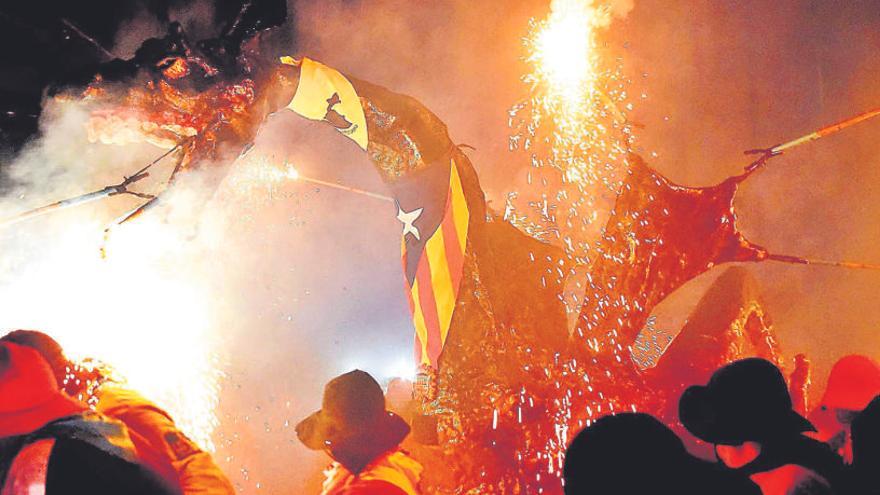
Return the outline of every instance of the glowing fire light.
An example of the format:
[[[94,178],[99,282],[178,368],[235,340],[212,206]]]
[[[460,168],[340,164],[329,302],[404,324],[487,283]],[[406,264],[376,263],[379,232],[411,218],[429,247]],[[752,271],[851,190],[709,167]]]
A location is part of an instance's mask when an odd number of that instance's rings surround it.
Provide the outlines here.
[[[552,12],[546,21],[539,25],[534,40],[534,51],[528,60],[534,64],[537,71],[537,80],[544,82],[552,105],[559,106],[563,114],[570,112],[576,113],[587,105],[595,90],[596,71],[595,38],[594,30],[602,16],[600,11],[587,2],[575,0],[555,0],[552,5]]]
[[[94,359],[111,367],[114,378],[123,378],[125,385],[167,410],[187,435],[208,450],[213,450],[212,434],[219,423],[216,414],[221,374],[217,356],[221,335],[223,308],[216,305],[219,298],[211,277],[211,268],[203,263],[205,252],[217,248],[210,244],[216,241],[202,224],[199,232],[193,231],[190,215],[200,209],[192,205],[191,189],[177,188],[165,200],[172,205],[169,218],[149,213],[114,230],[106,241],[107,258],[98,255],[105,223],[88,210],[77,210],[70,216],[51,217],[48,224],[32,223],[20,230],[21,242],[8,243],[0,260],[0,326],[5,330],[17,328],[41,329],[56,337],[72,360]],[[271,190],[284,181],[301,178],[293,165],[276,166],[266,159],[246,159],[229,178],[240,201],[255,197],[258,188]],[[48,229],[34,238],[51,238],[52,242],[27,243],[27,228],[42,228]]]
[[[270,156],[253,150],[239,159],[226,179],[224,183],[235,195],[237,199],[246,203],[263,204],[267,199],[271,200],[279,196],[279,191],[286,181],[297,181],[301,179],[299,172],[292,164],[286,163],[281,165]]]
[[[621,186],[627,151],[631,144],[631,137],[622,108],[629,110],[625,79],[621,77],[619,68],[609,70],[602,67],[598,49],[597,32],[611,23],[611,9],[592,0],[553,0],[548,18],[532,22],[532,30],[524,42],[531,71],[523,77],[530,90],[529,99],[510,110],[510,124],[515,133],[511,136],[511,149],[521,149],[529,153],[533,169],[528,172],[528,183],[540,185],[540,199],[529,202],[529,211],[518,209],[513,202],[518,194],[511,195],[505,218],[537,237],[561,243],[570,257],[586,258],[589,253],[589,236],[597,234],[593,224],[600,220],[597,211],[600,200],[610,191],[614,193]]]
[[[565,260],[558,260],[560,266],[569,266],[567,273],[561,268],[554,272],[558,282],[575,281],[578,290],[571,289],[562,299],[572,316],[578,315],[584,298],[599,297],[590,284],[582,283],[584,274],[574,274],[578,266],[588,266],[593,258],[606,255],[598,251],[596,242],[625,176],[627,154],[632,145],[632,137],[624,112],[633,109],[627,102],[629,81],[621,76],[621,67],[606,68],[599,51],[598,32],[611,24],[611,6],[598,0],[553,0],[547,19],[532,22],[532,30],[524,40],[530,72],[523,77],[529,91],[529,98],[510,109],[510,149],[527,152],[531,164],[526,177],[528,187],[509,194],[504,218],[533,236],[563,247]],[[571,434],[607,411],[621,410],[625,407],[586,377],[591,365],[586,363],[579,365],[573,360],[538,364],[555,383],[558,393],[546,421],[554,432],[534,446],[521,448],[516,455],[542,465],[543,469],[534,475],[538,486],[559,481],[564,450]],[[600,344],[619,350],[601,335],[585,336],[585,345],[599,352]],[[576,376],[584,376],[586,389],[577,381]],[[520,197],[529,202],[527,208],[521,207]],[[606,369],[608,382],[613,381],[610,370]]]
[[[187,245],[182,234],[155,218],[145,217],[142,221],[128,225],[113,237],[113,256],[102,261],[97,252],[102,224],[93,220],[63,221],[53,226],[51,241],[34,245],[9,245],[0,262],[4,269],[0,281],[0,297],[4,301],[0,322],[4,329],[34,328],[46,331],[58,340],[71,359],[95,358],[109,366],[126,381],[126,385],[168,411],[185,433],[202,446],[212,450],[211,436],[218,422],[214,412],[217,406],[220,372],[217,367],[214,313],[208,285],[201,283],[200,268],[188,264],[199,254],[186,252],[184,260],[177,255]]]
[[[271,194],[276,189],[277,185],[285,181],[298,181],[331,188],[341,191],[352,193],[394,203],[394,199],[388,196],[337,183],[301,175],[294,166],[285,161],[283,166],[277,164],[275,159],[268,156],[251,153],[244,158],[241,165],[228,180],[237,192],[245,196],[249,196],[253,193],[255,188],[267,188]]]

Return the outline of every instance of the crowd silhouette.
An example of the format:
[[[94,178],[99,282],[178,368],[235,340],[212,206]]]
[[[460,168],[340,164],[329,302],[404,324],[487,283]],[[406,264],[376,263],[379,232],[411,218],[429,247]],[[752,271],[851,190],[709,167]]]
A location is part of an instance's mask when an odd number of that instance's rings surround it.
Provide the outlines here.
[[[833,369],[823,399],[809,417],[816,418],[817,426],[794,410],[785,377],[774,364],[759,358],[741,359],[718,369],[705,385],[695,385],[686,389],[679,400],[679,420],[695,442],[706,442],[714,447],[715,459],[702,460],[688,453],[683,442],[671,429],[646,414],[629,413],[603,417],[585,428],[571,441],[565,463],[565,491],[566,495],[661,493],[699,494],[703,493],[784,495],[880,493],[877,473],[878,417],[880,372],[872,360],[863,356],[846,356]]]
[[[832,369],[819,405],[804,415],[795,409],[784,374],[771,362],[758,358],[741,359],[717,369],[706,383],[686,387],[678,402],[679,425],[666,425],[653,416],[639,412],[610,414],[589,423],[570,440],[563,467],[564,492],[568,495],[635,494],[802,495],[880,493],[880,366],[867,356],[849,355],[839,360]],[[29,494],[232,494],[235,490],[211,457],[177,429],[172,418],[159,407],[104,375],[99,366],[85,368],[68,360],[58,342],[42,332],[17,330],[0,338],[0,495]],[[326,453],[331,459],[322,493],[346,495],[370,494],[419,495],[423,466],[400,446],[411,431],[406,419],[387,408],[406,401],[408,387],[399,380],[390,382],[387,393],[366,371],[354,370],[332,379],[325,387],[321,409],[299,422],[295,431],[304,447]],[[692,452],[714,452],[714,456],[698,456]],[[682,437],[672,430],[683,425]]]

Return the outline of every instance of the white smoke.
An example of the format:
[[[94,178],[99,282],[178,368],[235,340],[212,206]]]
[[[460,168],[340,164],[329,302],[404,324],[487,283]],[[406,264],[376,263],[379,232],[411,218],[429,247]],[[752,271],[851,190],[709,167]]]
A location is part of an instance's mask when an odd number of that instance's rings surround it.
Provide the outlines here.
[[[193,235],[194,213],[200,211],[190,193],[199,187],[195,183],[174,191],[164,204],[164,214],[147,215],[140,221],[122,227],[105,240],[104,229],[114,218],[145,200],[121,195],[9,225],[0,230],[0,268],[0,329],[30,328],[43,330],[55,337],[73,358],[93,357],[111,364],[138,391],[166,408],[195,440],[210,447],[218,389],[217,343],[210,332],[215,316],[208,268],[200,261],[212,246],[207,231]],[[0,201],[0,218],[6,218],[20,211],[113,185],[163,152],[149,145],[111,146],[88,143],[85,128],[89,111],[76,103],[48,103],[41,124],[42,137],[5,168],[15,183],[12,194]],[[156,175],[133,188],[148,192],[156,189],[172,164],[166,162],[149,171]],[[102,258],[101,245],[107,248],[108,257]]]

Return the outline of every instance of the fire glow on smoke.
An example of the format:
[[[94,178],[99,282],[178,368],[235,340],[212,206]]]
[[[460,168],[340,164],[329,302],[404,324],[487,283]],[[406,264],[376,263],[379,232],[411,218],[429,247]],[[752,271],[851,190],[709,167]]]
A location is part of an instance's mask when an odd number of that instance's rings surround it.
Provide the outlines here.
[[[627,90],[630,82],[622,76],[620,67],[609,68],[600,53],[598,35],[612,21],[612,7],[589,0],[553,0],[549,14],[544,20],[532,20],[531,31],[524,40],[525,58],[530,70],[522,78],[529,90],[529,97],[510,110],[510,150],[527,152],[531,166],[527,171],[527,187],[509,194],[504,217],[531,235],[562,247],[572,265],[587,266],[594,255],[594,244],[614,196],[621,187],[627,166],[626,156],[634,141],[625,115],[632,107]],[[580,298],[564,301],[571,312],[580,307]]]
[[[0,231],[0,333],[19,328],[43,330],[58,340],[72,360],[94,359],[109,366],[129,387],[168,411],[184,432],[203,447],[213,450],[212,436],[218,424],[217,412],[220,382],[222,378],[225,318],[231,310],[223,305],[236,287],[226,287],[215,263],[225,255],[223,239],[228,221],[239,221],[236,212],[267,202],[283,181],[298,179],[297,171],[290,165],[273,163],[254,154],[236,163],[222,186],[224,205],[204,204],[203,185],[197,173],[182,180],[163,197],[162,205],[111,231],[105,239],[104,230],[110,221],[137,204],[132,198],[114,196],[98,202],[33,218]],[[86,134],[88,115],[63,102],[46,110],[45,136],[8,167],[15,180],[13,193],[0,203],[0,219],[39,205],[99,188],[138,168],[162,151],[146,144],[117,146],[89,143]],[[161,164],[151,171],[159,183],[166,172]]]
[[[21,327],[44,330],[58,340],[72,359],[94,358],[110,366],[130,387],[167,410],[183,430],[201,445],[212,449],[211,435],[217,423],[215,413],[220,375],[215,356],[214,316],[209,288],[191,271],[181,269],[182,257],[196,256],[189,246],[182,233],[170,227],[159,218],[146,217],[117,231],[109,244],[110,256],[102,260],[99,250],[103,227],[100,223],[65,213],[64,224],[54,222],[43,247],[37,250],[4,251],[2,264],[8,268],[0,278],[0,298],[3,302],[1,321],[5,330]]]

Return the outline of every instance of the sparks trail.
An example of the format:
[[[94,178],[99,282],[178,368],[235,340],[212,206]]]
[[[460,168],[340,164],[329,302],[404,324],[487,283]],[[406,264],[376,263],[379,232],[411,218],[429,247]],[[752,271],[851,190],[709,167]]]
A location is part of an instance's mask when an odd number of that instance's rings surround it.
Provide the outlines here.
[[[319,179],[298,175],[297,175],[296,179],[322,186],[328,187],[343,191],[361,195],[372,198],[393,203],[395,202],[394,198],[369,191]]]
[[[517,193],[509,197],[505,218],[529,233],[547,242],[564,243],[566,258],[586,259],[590,253],[589,240],[596,226],[596,213],[601,196],[617,190],[622,180],[626,153],[631,145],[630,123],[621,108],[626,99],[625,84],[618,71],[601,68],[596,51],[597,30],[606,22],[607,13],[587,2],[569,0],[553,2],[550,15],[544,20],[533,22],[532,31],[524,42],[531,71],[523,78],[529,89],[529,99],[511,109],[509,123],[513,131],[509,148],[527,152],[532,166],[527,173],[527,183],[541,185],[540,197],[524,192],[529,208],[521,210],[516,203]]]
[[[303,175],[285,159],[282,166],[275,165],[276,160],[274,156],[268,158],[260,156],[252,160],[247,153],[242,156],[243,162],[253,162],[255,173],[247,174],[250,179],[261,182],[268,182],[272,183],[284,181],[299,181],[359,195],[383,201],[394,203],[395,199],[393,197],[335,182],[320,179]]]

